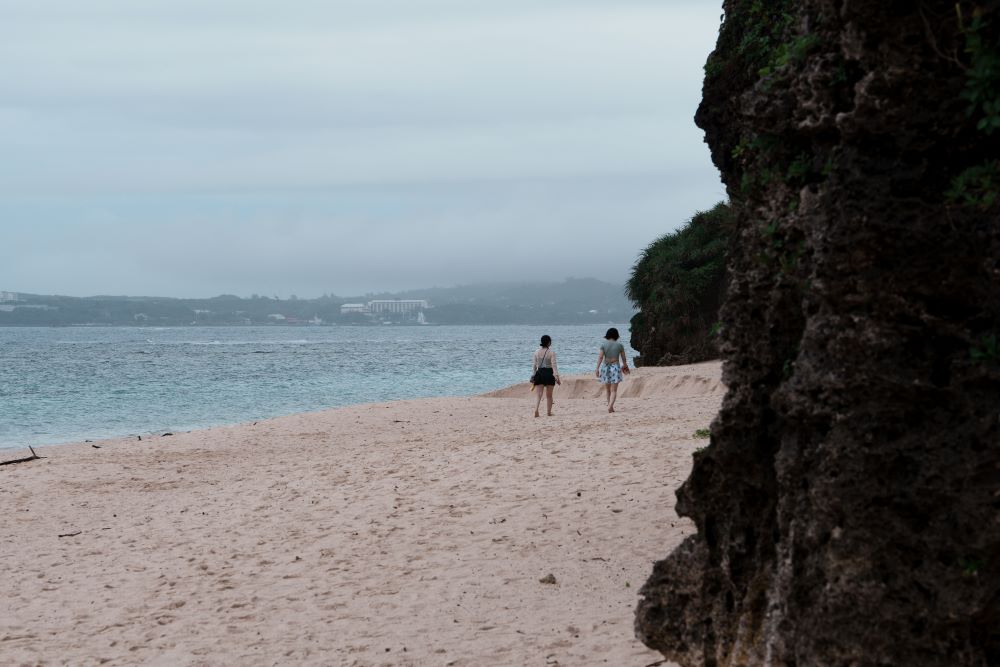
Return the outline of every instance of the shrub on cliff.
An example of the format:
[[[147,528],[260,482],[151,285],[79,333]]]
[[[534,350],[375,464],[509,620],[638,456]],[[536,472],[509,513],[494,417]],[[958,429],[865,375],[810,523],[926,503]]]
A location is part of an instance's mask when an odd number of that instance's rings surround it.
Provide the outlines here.
[[[719,203],[709,211],[698,213],[681,228],[654,241],[641,254],[626,285],[626,294],[641,311],[632,318],[631,346],[641,352],[640,364],[645,365],[668,365],[692,363],[714,358],[718,355],[714,332],[726,281],[725,259],[732,227],[730,209],[726,203]]]

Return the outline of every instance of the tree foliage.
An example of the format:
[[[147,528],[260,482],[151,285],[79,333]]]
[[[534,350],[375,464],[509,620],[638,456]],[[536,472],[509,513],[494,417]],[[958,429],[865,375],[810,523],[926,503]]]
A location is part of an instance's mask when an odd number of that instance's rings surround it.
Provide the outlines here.
[[[730,207],[721,202],[709,211],[699,213],[679,229],[652,242],[641,254],[626,285],[626,294],[640,311],[632,320],[632,346],[642,353],[641,362],[646,365],[665,365],[696,362],[716,357],[717,351],[714,339],[717,328],[718,314],[726,282],[726,256],[731,234]]]

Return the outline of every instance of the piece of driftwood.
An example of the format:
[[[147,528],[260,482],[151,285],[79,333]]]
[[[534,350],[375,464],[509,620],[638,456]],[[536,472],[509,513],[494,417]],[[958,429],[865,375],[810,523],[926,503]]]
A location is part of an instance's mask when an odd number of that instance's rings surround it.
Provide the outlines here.
[[[75,531],[77,532],[63,534],[59,534],[58,536],[59,538],[68,537],[72,537],[80,535],[83,531]]]
[[[38,456],[31,446],[28,447],[32,454],[32,456],[0,462],[0,466],[26,462],[31,461],[38,459],[47,458]]]

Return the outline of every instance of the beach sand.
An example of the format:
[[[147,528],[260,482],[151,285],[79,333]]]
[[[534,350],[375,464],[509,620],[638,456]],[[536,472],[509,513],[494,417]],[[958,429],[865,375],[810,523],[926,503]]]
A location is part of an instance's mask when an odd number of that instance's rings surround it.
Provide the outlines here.
[[[0,664],[15,665],[648,665],[662,659],[635,640],[632,625],[638,590],[657,561],[693,531],[690,521],[676,517],[674,492],[689,473],[692,452],[708,442],[694,437],[717,413],[723,393],[717,363],[668,368],[641,368],[626,381],[616,414],[608,415],[595,378],[577,377],[556,388],[555,416],[533,419],[534,396],[524,384],[480,397],[418,400],[364,405],[161,437],[35,448],[46,459],[0,467],[0,561],[5,583],[0,609]]]

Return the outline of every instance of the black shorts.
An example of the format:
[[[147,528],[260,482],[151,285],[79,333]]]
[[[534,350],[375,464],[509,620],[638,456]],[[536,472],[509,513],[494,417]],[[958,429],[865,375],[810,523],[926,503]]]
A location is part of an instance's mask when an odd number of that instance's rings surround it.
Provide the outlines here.
[[[534,377],[534,385],[553,386],[556,384],[553,369],[548,367],[544,367],[537,370]]]

